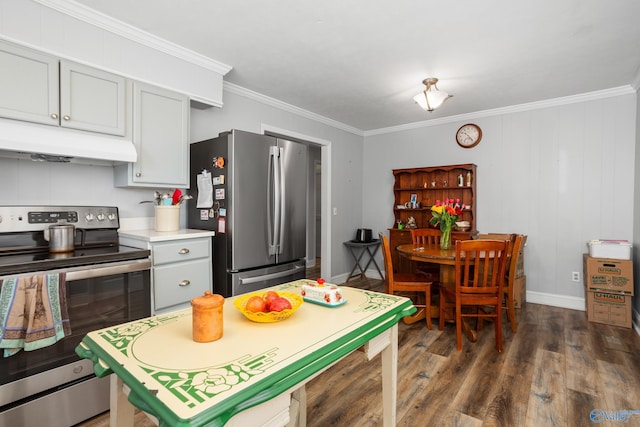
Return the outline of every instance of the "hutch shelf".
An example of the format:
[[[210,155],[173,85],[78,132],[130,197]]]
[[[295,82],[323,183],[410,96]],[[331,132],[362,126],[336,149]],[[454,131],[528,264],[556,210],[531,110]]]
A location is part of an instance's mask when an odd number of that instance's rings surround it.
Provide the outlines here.
[[[469,230],[458,230],[454,227],[452,231],[452,240],[466,240],[477,234],[475,213],[476,207],[476,172],[477,166],[473,164],[460,164],[417,168],[398,169],[392,170],[395,180],[393,189],[394,193],[394,223],[389,230],[390,245],[393,249],[399,244],[411,243],[410,230],[406,228],[409,218],[413,216],[417,228],[433,227],[428,223],[431,218],[431,208],[438,200],[442,202],[446,199],[460,200],[460,204],[464,205],[463,213],[457,221],[467,221],[471,224]],[[398,266],[399,271],[411,271],[413,267],[410,261],[399,259],[396,251],[392,251],[393,263]],[[403,229],[397,228],[401,221]]]

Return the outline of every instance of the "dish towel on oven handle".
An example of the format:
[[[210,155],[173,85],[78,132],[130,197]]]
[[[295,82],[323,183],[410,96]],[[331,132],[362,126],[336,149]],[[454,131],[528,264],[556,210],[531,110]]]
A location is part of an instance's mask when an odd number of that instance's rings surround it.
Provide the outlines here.
[[[0,295],[0,348],[4,349],[4,357],[8,357],[18,353],[22,348],[26,351],[36,350],[54,344],[71,333],[66,297],[65,284],[65,273],[48,274],[19,276],[3,280]]]

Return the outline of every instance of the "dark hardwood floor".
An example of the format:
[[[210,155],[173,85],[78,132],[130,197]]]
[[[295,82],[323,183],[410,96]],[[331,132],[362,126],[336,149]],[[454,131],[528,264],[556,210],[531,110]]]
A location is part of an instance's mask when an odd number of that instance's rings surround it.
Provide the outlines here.
[[[424,321],[411,325],[399,323],[399,338],[397,425],[413,427],[442,426],[605,426],[640,425],[640,337],[632,330],[587,322],[585,312],[528,303],[517,311],[518,332],[514,335],[504,317],[504,350],[500,354],[495,351],[493,326],[487,323],[479,333],[478,343],[471,343],[464,339],[462,352],[457,352],[454,324],[447,324],[444,331],[428,330]],[[382,426],[380,355],[368,362],[362,352],[354,352],[307,385],[308,409],[308,427],[345,426]],[[382,291],[383,281],[359,279],[348,282],[350,286]],[[108,426],[108,412],[81,425],[85,427]],[[136,417],[136,426],[148,426],[153,424],[142,414]],[[604,419],[599,411],[605,411],[619,420]],[[317,279],[318,271],[310,271],[308,277]],[[626,423],[621,419],[626,415],[630,418]]]

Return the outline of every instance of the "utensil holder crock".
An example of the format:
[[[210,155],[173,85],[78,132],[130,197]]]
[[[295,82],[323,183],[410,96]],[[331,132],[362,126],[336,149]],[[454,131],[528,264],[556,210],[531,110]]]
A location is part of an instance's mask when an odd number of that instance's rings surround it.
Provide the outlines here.
[[[155,231],[175,231],[179,230],[180,216],[180,205],[169,205],[167,206],[159,205],[155,207]]]

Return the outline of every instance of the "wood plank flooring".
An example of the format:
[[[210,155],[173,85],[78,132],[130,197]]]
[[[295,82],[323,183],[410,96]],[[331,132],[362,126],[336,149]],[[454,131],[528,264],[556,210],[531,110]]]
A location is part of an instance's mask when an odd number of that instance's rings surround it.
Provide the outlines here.
[[[447,324],[444,331],[428,330],[423,322],[411,325],[400,323],[399,338],[397,425],[413,427],[444,426],[596,426],[590,418],[591,411],[605,411],[619,420],[603,419],[602,412],[593,412],[602,426],[640,425],[640,414],[630,414],[628,424],[620,420],[625,411],[640,410],[640,338],[633,330],[587,322],[585,312],[528,303],[517,311],[518,333],[513,334],[505,317],[503,353],[495,352],[493,326],[488,323],[480,332],[477,344],[464,339],[462,352],[456,350],[455,329],[453,324]],[[356,427],[382,426],[380,355],[368,363],[362,352],[354,352],[307,385],[308,405],[307,419],[309,427],[343,426]],[[349,281],[349,286],[383,291],[383,281],[359,279]],[[84,427],[108,426],[108,412],[80,425]],[[142,413],[136,417],[136,427],[145,427],[153,425]],[[310,271],[308,277],[318,278],[317,271]]]

